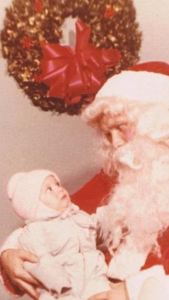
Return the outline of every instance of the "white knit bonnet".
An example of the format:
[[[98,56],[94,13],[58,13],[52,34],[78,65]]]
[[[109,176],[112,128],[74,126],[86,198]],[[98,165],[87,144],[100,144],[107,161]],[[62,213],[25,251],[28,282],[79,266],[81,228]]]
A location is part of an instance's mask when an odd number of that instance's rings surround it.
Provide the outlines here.
[[[34,171],[26,172],[22,172],[14,174],[9,181],[7,189],[9,199],[11,200],[14,210],[18,216],[25,220],[29,220],[34,218],[38,207],[41,188],[44,181],[48,176],[54,176],[59,183],[60,181],[58,177],[55,173],[54,173],[48,170],[32,170]]]

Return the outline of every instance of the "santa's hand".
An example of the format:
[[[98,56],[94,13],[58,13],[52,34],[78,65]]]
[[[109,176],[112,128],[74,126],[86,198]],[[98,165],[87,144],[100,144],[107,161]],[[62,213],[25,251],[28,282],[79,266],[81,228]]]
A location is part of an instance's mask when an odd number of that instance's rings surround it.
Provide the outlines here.
[[[31,262],[33,263],[38,262],[38,258],[34,255],[24,250],[20,250],[11,249],[4,251],[1,256],[1,263],[4,270],[11,281],[11,282],[24,292],[30,295],[33,299],[37,299],[39,298],[39,294],[37,292],[35,287],[39,287],[39,282],[28,273],[24,268],[24,262],[26,261]]]

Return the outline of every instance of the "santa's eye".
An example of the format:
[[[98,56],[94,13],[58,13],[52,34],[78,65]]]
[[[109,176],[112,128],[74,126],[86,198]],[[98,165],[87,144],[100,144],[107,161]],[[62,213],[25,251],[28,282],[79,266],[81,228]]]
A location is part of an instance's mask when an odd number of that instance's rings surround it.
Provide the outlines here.
[[[108,132],[104,132],[104,135],[107,137],[111,137],[111,132],[107,131]]]
[[[126,130],[128,125],[125,123],[123,124],[119,124],[117,127],[117,129],[121,131]]]
[[[110,143],[112,142],[112,135],[110,131],[106,131],[105,133],[104,131],[104,135],[107,141]]]
[[[111,138],[111,132],[105,132],[104,135],[109,141]]]

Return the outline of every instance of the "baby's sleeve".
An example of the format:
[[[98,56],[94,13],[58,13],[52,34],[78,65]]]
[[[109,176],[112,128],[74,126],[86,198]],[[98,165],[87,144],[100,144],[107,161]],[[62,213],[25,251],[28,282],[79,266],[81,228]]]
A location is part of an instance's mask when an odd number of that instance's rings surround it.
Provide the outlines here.
[[[25,262],[24,267],[30,274],[41,282],[46,289],[55,293],[60,294],[64,288],[69,289],[71,288],[69,277],[63,266],[59,263],[57,257],[52,255],[50,252],[50,245],[47,244],[47,237],[46,239],[43,231],[40,226],[26,226],[24,232],[19,239],[20,246],[25,250],[29,251],[33,253],[39,257],[39,261],[36,263]]]
[[[48,252],[48,247],[46,242],[45,244],[45,237],[43,233],[43,231],[40,225],[41,224],[34,224],[30,223],[32,224],[26,225],[23,229],[22,234],[20,234],[18,241],[18,245],[19,249],[22,249],[32,253],[39,257],[43,256],[44,255]]]
[[[65,290],[71,289],[71,284],[70,279],[68,275],[63,266],[56,261],[55,257],[49,253],[44,255],[40,258],[40,259],[38,263],[33,263],[25,262],[24,265],[25,269],[34,277],[40,281],[46,289],[53,293],[55,293],[59,296],[61,294],[63,289],[67,289]]]
[[[2,245],[0,249],[0,257],[1,255],[5,250],[12,249],[18,249],[19,245],[18,247],[18,241],[21,234],[23,230],[23,228],[18,228],[9,235]]]

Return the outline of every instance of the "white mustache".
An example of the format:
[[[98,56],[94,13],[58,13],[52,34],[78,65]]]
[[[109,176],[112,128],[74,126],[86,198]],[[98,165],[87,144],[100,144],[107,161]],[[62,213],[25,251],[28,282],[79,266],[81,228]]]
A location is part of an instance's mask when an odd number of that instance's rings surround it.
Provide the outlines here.
[[[119,163],[128,167],[133,170],[137,170],[136,171],[141,169],[142,167],[142,165],[136,162],[136,160],[134,156],[133,152],[132,152],[129,150],[125,151],[118,151],[114,156],[114,160],[115,164],[119,164]]]

